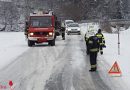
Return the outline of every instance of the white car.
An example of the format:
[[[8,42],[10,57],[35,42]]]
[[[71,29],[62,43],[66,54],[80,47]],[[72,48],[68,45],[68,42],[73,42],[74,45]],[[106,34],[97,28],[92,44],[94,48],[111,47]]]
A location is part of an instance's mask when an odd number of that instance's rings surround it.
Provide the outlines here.
[[[80,28],[78,23],[71,23],[67,25],[66,31],[68,35],[71,33],[78,33],[80,36]]]
[[[65,19],[64,24],[66,30],[68,24],[73,23],[75,22],[72,20],[66,20]]]

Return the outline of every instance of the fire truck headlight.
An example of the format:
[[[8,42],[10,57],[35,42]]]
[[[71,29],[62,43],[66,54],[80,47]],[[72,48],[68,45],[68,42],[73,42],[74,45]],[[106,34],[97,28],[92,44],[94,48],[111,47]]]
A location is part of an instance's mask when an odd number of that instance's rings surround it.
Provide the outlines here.
[[[48,34],[52,36],[54,34],[52,32],[48,32],[50,33]]]
[[[34,35],[34,33],[30,33],[30,35]]]

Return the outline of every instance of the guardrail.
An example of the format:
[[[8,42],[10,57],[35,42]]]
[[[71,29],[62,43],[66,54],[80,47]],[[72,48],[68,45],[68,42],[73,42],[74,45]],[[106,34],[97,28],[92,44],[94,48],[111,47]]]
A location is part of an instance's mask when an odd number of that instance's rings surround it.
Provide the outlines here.
[[[81,20],[80,23],[84,23],[95,22],[102,23],[100,22],[105,22],[105,21],[109,22],[113,24],[113,23],[116,24],[130,24],[130,19],[116,19],[106,20],[94,19],[92,20]]]

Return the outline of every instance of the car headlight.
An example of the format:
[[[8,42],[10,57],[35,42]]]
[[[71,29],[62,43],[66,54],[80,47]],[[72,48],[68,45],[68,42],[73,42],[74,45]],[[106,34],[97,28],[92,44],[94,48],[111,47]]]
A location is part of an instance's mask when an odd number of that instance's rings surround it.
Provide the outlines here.
[[[80,28],[77,29],[80,30]]]
[[[72,29],[68,28],[69,31]]]
[[[35,34],[33,33],[29,33],[30,36],[31,34],[31,36]]]
[[[49,32],[49,35],[52,36],[54,34],[51,32]]]

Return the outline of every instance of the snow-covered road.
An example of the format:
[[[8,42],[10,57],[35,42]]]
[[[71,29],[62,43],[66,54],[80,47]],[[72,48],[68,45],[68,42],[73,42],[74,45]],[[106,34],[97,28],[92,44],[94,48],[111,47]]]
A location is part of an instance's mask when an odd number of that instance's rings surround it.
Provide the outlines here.
[[[7,85],[8,80],[12,80],[14,83],[14,90],[128,90],[128,86],[127,88],[123,83],[122,79],[117,77],[115,78],[110,77],[107,72],[110,66],[104,59],[104,57],[99,55],[98,60],[98,71],[96,72],[89,72],[90,67],[89,62],[89,57],[86,55],[85,44],[82,36],[78,35],[71,35],[67,36],[65,41],[61,40],[62,39],[58,37],[56,41],[56,46],[51,47],[45,44],[43,45],[39,45],[29,48],[24,52],[16,58],[9,65],[4,68],[0,70],[0,84]]]

